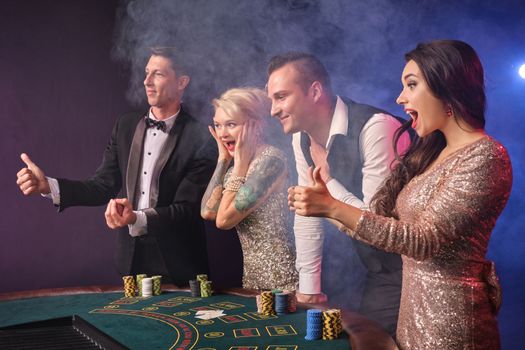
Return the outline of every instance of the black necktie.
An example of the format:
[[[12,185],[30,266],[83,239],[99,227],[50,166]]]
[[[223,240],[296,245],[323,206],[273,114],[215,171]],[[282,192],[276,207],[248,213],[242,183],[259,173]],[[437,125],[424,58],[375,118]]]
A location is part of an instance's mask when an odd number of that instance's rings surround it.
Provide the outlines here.
[[[166,124],[164,121],[160,121],[154,120],[146,116],[145,121],[147,128],[155,127],[159,130],[162,130],[164,133],[166,130]]]

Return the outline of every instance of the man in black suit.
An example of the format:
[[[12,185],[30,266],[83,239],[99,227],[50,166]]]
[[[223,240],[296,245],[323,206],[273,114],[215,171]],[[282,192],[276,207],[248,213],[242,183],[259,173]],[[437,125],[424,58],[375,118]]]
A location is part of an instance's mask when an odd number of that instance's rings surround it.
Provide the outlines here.
[[[322,176],[331,194],[339,200],[367,210],[371,198],[390,172],[390,165],[395,158],[392,143],[395,131],[401,125],[400,121],[378,108],[357,103],[347,98],[338,96],[333,93],[329,76],[323,64],[312,54],[292,52],[271,58],[268,70],[268,94],[272,101],[272,115],[281,121],[284,132],[293,134],[293,146],[299,185],[309,186],[308,168],[312,166],[320,167]],[[358,304],[361,313],[381,324],[390,334],[395,335],[400,296],[402,263],[399,255],[386,253],[358,241],[354,241],[340,234],[324,239],[324,226],[321,218],[295,216],[294,228],[297,256],[296,266],[299,272],[299,289],[297,296],[300,302],[317,303],[326,301],[325,291],[333,302],[346,306]],[[364,288],[361,295],[353,293],[358,265],[349,260],[353,250],[357,252],[358,260],[366,269]],[[409,145],[409,135],[402,135],[397,149],[402,153]],[[327,266],[328,272],[323,274],[323,285],[321,285],[321,266]],[[335,280],[329,280],[327,276],[335,276]],[[347,299],[360,299],[359,303]],[[351,283],[343,283],[350,278]]]
[[[48,178],[26,154],[20,155],[26,166],[17,173],[17,183],[24,195],[41,194],[51,199],[60,211],[72,206],[86,205],[90,206],[107,205],[105,216],[109,228],[119,230],[115,260],[118,272],[123,275],[143,273],[150,275],[161,275],[177,285],[184,285],[198,273],[208,273],[208,264],[205,231],[200,215],[200,201],[215,167],[216,145],[204,126],[187,113],[180,102],[190,79],[174,48],[153,48],[145,70],[144,86],[150,108],[147,112],[125,114],[117,120],[108,145],[104,153],[102,163],[90,179],[82,181]],[[123,198],[114,199],[122,189]]]

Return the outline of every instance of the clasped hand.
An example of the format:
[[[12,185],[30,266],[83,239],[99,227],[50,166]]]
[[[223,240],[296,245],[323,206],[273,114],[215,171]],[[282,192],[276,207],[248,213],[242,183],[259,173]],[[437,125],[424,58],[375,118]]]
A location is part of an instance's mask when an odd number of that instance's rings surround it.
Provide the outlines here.
[[[105,213],[105,217],[108,227],[115,229],[123,227],[132,224],[136,223],[136,215],[133,211],[131,204],[127,198],[119,198],[115,199],[111,199],[108,204]]]
[[[290,209],[296,213],[303,216],[313,216],[330,217],[331,210],[336,200],[331,196],[320,174],[321,168],[316,166],[315,170],[311,166],[308,170],[308,175],[310,183],[310,186],[293,186],[288,189],[288,204]]]

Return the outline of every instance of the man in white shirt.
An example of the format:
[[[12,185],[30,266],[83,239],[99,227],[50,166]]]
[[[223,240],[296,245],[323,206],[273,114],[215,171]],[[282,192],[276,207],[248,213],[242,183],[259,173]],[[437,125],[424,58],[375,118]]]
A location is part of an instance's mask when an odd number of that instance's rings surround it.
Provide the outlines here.
[[[272,101],[272,115],[281,122],[284,132],[293,134],[293,146],[299,185],[309,185],[307,174],[309,166],[321,166],[321,174],[333,197],[363,209],[367,209],[371,199],[390,171],[390,167],[395,159],[393,144],[394,135],[401,122],[385,112],[371,106],[356,103],[348,99],[337,96],[332,91],[329,75],[320,61],[315,56],[305,53],[291,52],[271,58],[268,70],[268,94]],[[401,260],[398,255],[381,252],[358,241],[353,241],[354,247],[367,270],[365,285],[359,309],[361,313],[378,322],[391,334],[395,335],[401,285]],[[306,217],[296,215],[294,223],[297,255],[296,265],[299,272],[299,282],[298,301],[316,303],[327,301],[321,287],[321,268],[324,236],[322,218]],[[405,134],[398,139],[398,152],[402,153],[409,145],[409,136]]]
[[[144,87],[150,109],[146,111],[125,114],[117,120],[101,164],[92,177],[82,181],[48,178],[40,168],[25,154],[20,155],[26,166],[17,173],[17,184],[25,195],[40,194],[51,199],[60,212],[71,206],[88,205],[86,206],[107,205],[105,216],[108,227],[118,229],[115,261],[118,272],[123,275],[143,273],[150,275],[161,275],[178,285],[184,285],[197,274],[208,272],[206,238],[203,221],[200,217],[200,201],[215,166],[216,144],[204,126],[186,112],[180,101],[190,79],[178,52],[173,47],[153,48],[145,70]],[[123,198],[115,198],[122,189]]]

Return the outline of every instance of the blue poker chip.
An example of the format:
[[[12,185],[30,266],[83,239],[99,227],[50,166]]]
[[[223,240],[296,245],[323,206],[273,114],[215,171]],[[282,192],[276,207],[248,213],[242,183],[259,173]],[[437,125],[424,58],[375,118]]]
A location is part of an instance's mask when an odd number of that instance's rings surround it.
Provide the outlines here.
[[[323,326],[322,325],[322,311],[318,309],[308,309],[307,312],[307,316],[306,333],[305,340],[314,340],[321,339]]]
[[[307,310],[307,316],[322,316],[322,310],[318,309],[311,309]]]
[[[275,310],[278,315],[281,315],[286,313],[288,309],[288,295],[284,293],[278,292],[276,293],[275,294]]]
[[[318,340],[322,337],[314,337],[306,335],[304,339],[307,340],[311,341],[314,340]]]

